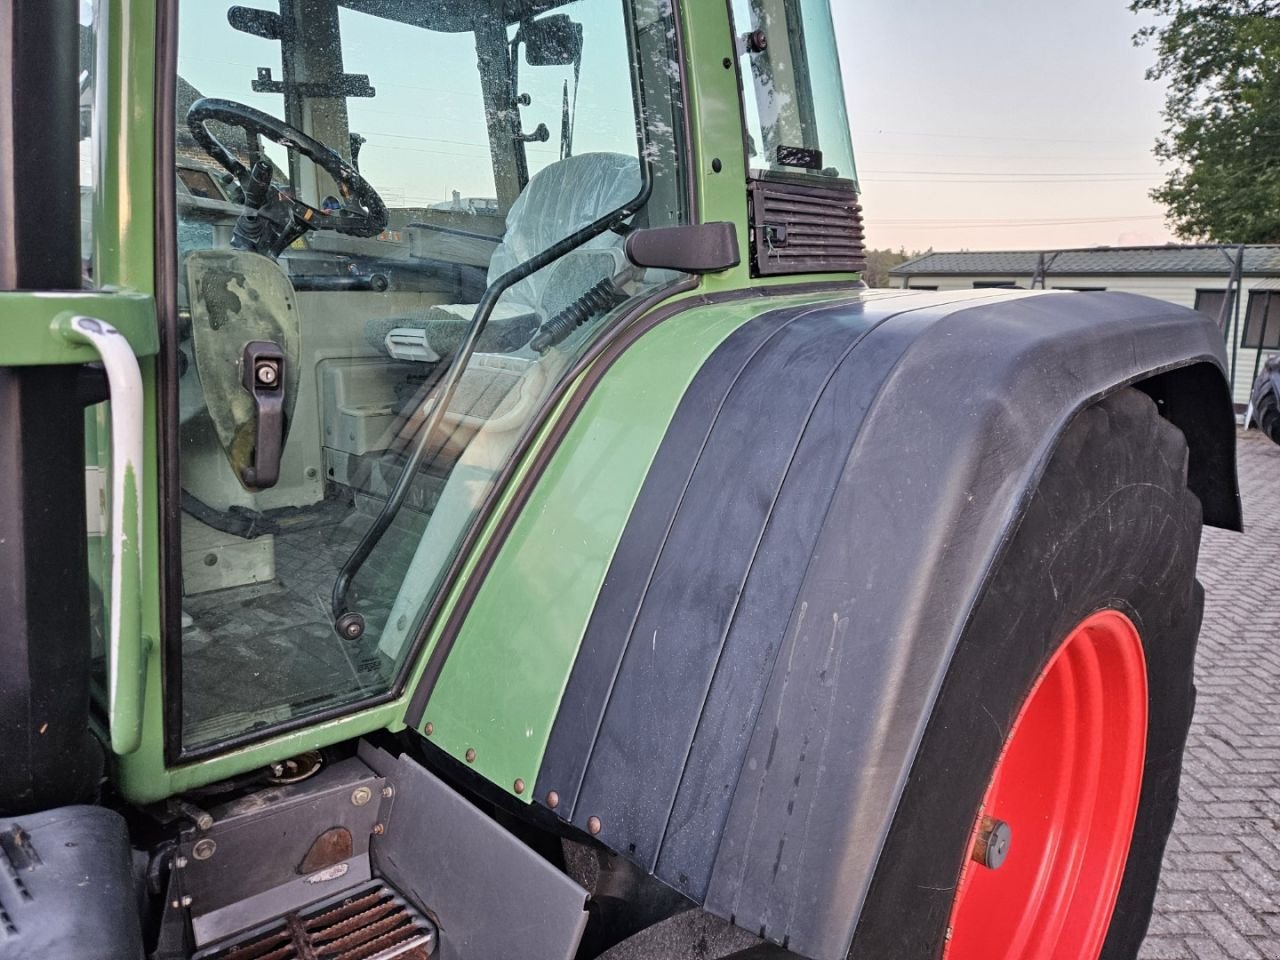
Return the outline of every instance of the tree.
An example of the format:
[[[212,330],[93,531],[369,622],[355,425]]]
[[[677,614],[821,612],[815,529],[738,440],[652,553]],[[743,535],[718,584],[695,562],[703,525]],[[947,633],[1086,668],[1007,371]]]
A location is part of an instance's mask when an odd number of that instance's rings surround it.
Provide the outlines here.
[[[867,268],[863,275],[864,280],[868,286],[875,288],[882,288],[890,286],[889,270],[919,255],[915,253],[909,254],[902,248],[896,252],[890,249],[870,249],[866,251],[867,263]]]
[[[1147,78],[1169,82],[1164,112],[1166,126],[1154,149],[1157,156],[1172,167],[1164,183],[1152,191],[1152,198],[1166,206],[1174,231],[1183,238],[1228,243],[1280,243],[1280,0],[1130,0],[1130,10],[1162,17],[1161,25],[1145,27],[1134,36],[1137,44],[1151,43],[1158,57]]]

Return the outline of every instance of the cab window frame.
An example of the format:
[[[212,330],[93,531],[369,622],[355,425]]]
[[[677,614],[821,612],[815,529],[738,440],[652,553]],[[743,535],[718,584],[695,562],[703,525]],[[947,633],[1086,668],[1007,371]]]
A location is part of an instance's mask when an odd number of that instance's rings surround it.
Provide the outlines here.
[[[743,47],[750,25],[739,24],[734,8],[735,0],[724,0],[732,32],[733,65],[738,87],[744,168],[749,181],[767,181],[819,187],[860,194],[861,188],[851,130],[843,130],[844,145],[848,147],[851,170],[839,172],[839,176],[829,176],[822,170],[753,162],[751,146],[752,119],[748,111],[754,100],[748,100],[746,84],[753,81],[746,66],[750,53]],[[808,67],[809,47],[805,44],[806,60],[805,81],[810,87],[809,101],[798,105],[802,125],[812,124],[818,138],[818,149],[825,165],[830,156],[821,141],[821,131],[813,88],[813,73]],[[842,89],[838,93],[847,120],[847,107]],[[796,45],[793,41],[789,46],[793,56]],[[802,17],[804,8],[796,6]],[[843,76],[838,69],[835,75]],[[802,149],[810,149],[807,143]]]

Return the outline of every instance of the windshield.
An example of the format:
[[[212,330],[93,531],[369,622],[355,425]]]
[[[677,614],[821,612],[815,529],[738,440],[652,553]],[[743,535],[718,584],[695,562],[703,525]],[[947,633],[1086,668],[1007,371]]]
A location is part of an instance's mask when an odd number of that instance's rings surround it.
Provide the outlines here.
[[[662,0],[491,0],[284,0],[246,5],[183,3],[180,24],[177,142],[180,415],[177,439],[181,478],[182,632],[167,642],[181,664],[184,749],[200,748],[377,696],[392,689],[460,545],[537,414],[578,356],[636,299],[679,278],[674,273],[630,267],[618,232],[606,231],[565,251],[561,240],[630,203],[631,225],[664,226],[686,221],[680,76],[670,5]],[[473,351],[463,351],[479,303],[496,299]],[[550,249],[558,256],[528,277],[522,266]],[[495,284],[514,270],[519,282]]]

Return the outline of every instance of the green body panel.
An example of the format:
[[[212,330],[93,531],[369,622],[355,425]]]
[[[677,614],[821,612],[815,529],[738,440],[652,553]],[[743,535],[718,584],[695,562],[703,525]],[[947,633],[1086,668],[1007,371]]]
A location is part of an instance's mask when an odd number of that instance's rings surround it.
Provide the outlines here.
[[[155,224],[155,120],[157,4],[130,0],[102,0],[98,32],[96,96],[94,107],[97,184],[93,199],[93,255],[95,283],[103,289],[145,295],[151,302],[152,343],[158,343],[154,305],[156,263]],[[142,624],[135,649],[141,658],[142,681],[135,693],[137,703],[119,705],[140,716],[138,748],[125,757],[116,757],[116,776],[125,780],[135,764],[146,763],[146,748],[162,743],[163,695],[161,682],[160,617],[162,581],[159,522],[160,495],[157,369],[153,359],[141,363],[146,404],[144,415],[144,471],[142,477],[143,558],[141,591],[135,596],[140,608],[124,619]],[[99,448],[106,450],[106,441],[99,435]],[[105,416],[89,423],[107,424]]]
[[[739,288],[750,282],[749,258],[750,238],[747,222],[746,159],[742,126],[735,43],[729,18],[728,4],[685,2],[680,7],[684,43],[686,92],[693,154],[689,160],[696,178],[697,216],[704,222],[727,221],[737,224],[742,261],[737,268],[704,277],[702,282],[707,293]],[[714,168],[717,163],[722,167],[718,174]]]
[[[404,699],[370,708],[189,765],[168,767],[163,760],[163,729],[149,714],[140,749],[129,757],[120,759],[113,779],[122,796],[135,803],[151,803],[191,789],[258,769],[279,760],[381,730],[403,730]],[[150,657],[150,673],[147,680],[148,702],[150,707],[150,692],[159,686],[158,656]]]
[[[103,27],[99,28],[97,96],[94,108],[98,180],[93,203],[95,280],[98,286],[147,293],[155,292],[155,125],[157,4],[138,0],[101,0]]]
[[[692,308],[659,324],[619,358],[590,396],[540,480],[487,575],[454,644],[423,717],[431,726],[430,740],[452,755],[468,761],[480,774],[524,801],[531,800],[528,791],[516,792],[515,780],[534,783],[559,705],[602,582],[653,459],[687,387],[712,351],[735,329],[765,311],[835,297],[830,293],[755,299]]]
[[[111,324],[125,336],[133,350],[140,357],[156,355],[159,348],[154,302],[150,296],[114,294],[87,291],[60,293],[0,292],[0,314],[4,320],[4,343],[0,355],[0,362],[5,366],[23,366],[85,363],[94,361],[99,357],[93,347],[67,339],[58,329],[60,321],[75,315],[91,316]]]

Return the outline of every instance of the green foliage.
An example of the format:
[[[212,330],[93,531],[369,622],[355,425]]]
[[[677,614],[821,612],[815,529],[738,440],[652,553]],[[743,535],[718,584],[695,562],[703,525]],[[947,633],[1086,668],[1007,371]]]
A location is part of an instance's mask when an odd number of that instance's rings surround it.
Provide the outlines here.
[[[875,288],[885,288],[891,285],[889,271],[895,267],[919,255],[918,253],[907,253],[904,247],[896,251],[887,248],[882,250],[870,249],[866,251],[868,266],[862,277],[868,286]]]
[[[1167,124],[1154,152],[1172,167],[1164,184],[1152,191],[1152,197],[1167,207],[1174,230],[1183,238],[1229,243],[1280,243],[1280,0],[1130,0],[1132,12],[1157,15],[1162,23],[1139,30],[1134,42],[1151,44],[1158,56],[1147,77],[1169,82],[1164,114]]]

